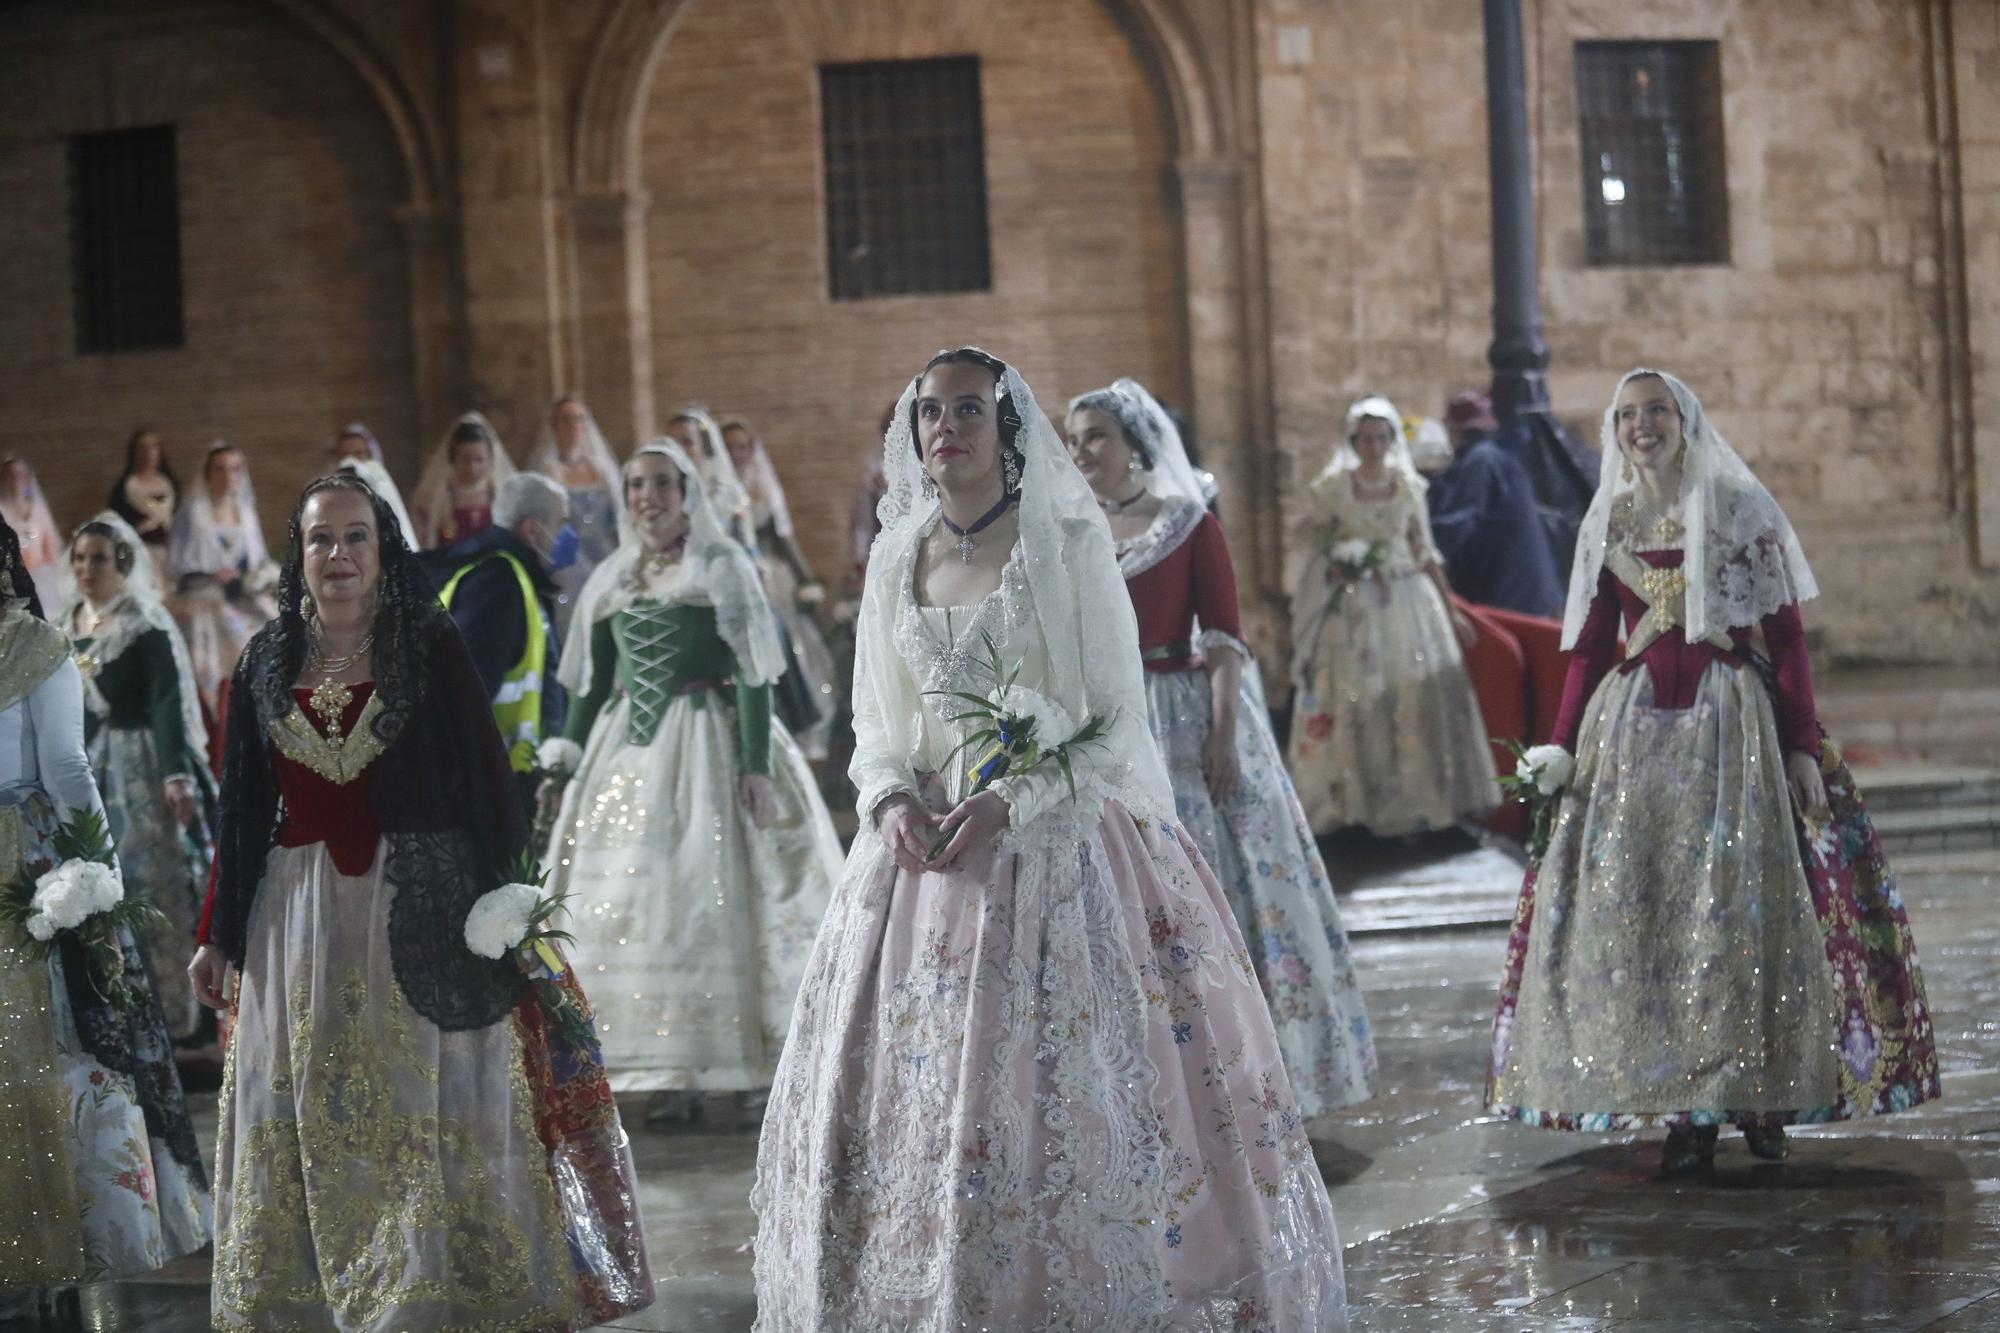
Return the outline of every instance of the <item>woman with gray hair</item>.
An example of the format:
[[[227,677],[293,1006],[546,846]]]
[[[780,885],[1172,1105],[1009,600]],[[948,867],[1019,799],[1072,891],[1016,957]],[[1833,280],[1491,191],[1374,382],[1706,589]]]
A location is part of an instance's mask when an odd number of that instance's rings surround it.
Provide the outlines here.
[[[1121,572],[1136,612],[1149,720],[1172,783],[1178,814],[1222,886],[1248,946],[1302,1115],[1309,1118],[1370,1098],[1378,1069],[1370,1031],[1328,874],[1270,728],[1261,690],[1245,673],[1252,657],[1240,635],[1234,568],[1221,526],[1204,504],[1208,495],[1168,414],[1145,388],[1129,378],[1071,401],[1065,425],[1069,451],[1108,519]]]

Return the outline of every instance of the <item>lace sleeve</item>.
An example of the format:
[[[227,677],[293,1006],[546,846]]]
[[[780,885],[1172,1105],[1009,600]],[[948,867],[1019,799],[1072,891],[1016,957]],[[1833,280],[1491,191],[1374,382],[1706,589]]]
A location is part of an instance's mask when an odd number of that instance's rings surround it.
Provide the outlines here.
[[[917,793],[918,787],[908,747],[894,745],[886,700],[907,697],[914,707],[917,696],[915,682],[907,680],[908,668],[892,649],[894,577],[889,558],[872,561],[864,587],[862,612],[857,623],[852,695],[855,748],[848,772],[857,793],[857,813],[870,823],[883,800],[897,792]]]

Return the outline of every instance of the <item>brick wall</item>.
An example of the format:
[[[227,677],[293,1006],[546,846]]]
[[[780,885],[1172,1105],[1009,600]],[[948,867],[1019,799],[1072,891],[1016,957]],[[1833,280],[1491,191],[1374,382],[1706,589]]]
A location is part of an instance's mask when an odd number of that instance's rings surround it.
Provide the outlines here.
[[[1920,5],[1704,0],[1641,8],[1613,0],[1548,0],[1526,4],[1546,319],[1556,408],[1596,442],[1597,421],[1619,373],[1643,361],[1679,371],[1798,525],[1823,589],[1807,618],[1836,657],[1962,661],[2000,659],[2000,578],[1975,570],[1948,424],[1936,137],[1929,124],[1929,50]],[[1491,291],[1479,6],[1460,0],[1341,6],[1261,0],[1259,89],[1271,255],[1278,466],[1294,482],[1321,466],[1347,399],[1370,388],[1390,393],[1405,410],[1436,414],[1450,389],[1484,380]],[[1720,40],[1733,262],[1711,268],[1591,268],[1585,265],[1572,46],[1589,37]],[[1295,509],[1286,518],[1294,535],[1309,517]]]
[[[71,527],[101,507],[130,429],[142,421],[158,428],[185,484],[209,440],[221,435],[243,446],[250,456],[267,536],[276,545],[297,488],[318,469],[334,429],[353,417],[369,422],[406,472],[415,457],[404,247],[393,213],[405,191],[398,151],[369,94],[332,50],[258,5],[213,3],[149,4],[126,1],[77,7],[40,2],[11,6],[0,39],[0,233],[9,237],[9,261],[0,267],[0,453],[23,453],[37,465],[59,522]],[[182,349],[88,357],[76,354],[71,309],[65,135],[164,121],[178,126],[186,345]]]
[[[912,374],[938,347],[975,340],[1020,366],[1043,405],[1058,417],[1067,397],[1130,373],[1173,400],[1185,402],[1183,337],[1160,112],[1125,39],[1097,5],[1081,0],[960,0],[931,7],[923,24],[886,21],[908,8],[843,1],[734,0],[692,5],[675,27],[654,75],[645,125],[644,174],[650,201],[649,261],[659,421],[691,398],[753,420],[770,445],[807,552],[824,574],[839,571],[848,503],[863,455],[880,448],[875,423]],[[826,296],[816,69],[818,62],[969,54],[981,57],[992,246],[992,292],[834,303]]]

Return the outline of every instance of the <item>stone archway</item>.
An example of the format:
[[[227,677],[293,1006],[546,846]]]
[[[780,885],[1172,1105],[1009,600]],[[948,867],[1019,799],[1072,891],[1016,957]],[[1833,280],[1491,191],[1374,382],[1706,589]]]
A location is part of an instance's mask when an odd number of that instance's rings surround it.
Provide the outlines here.
[[[1255,515],[1274,512],[1273,475],[1258,445],[1272,437],[1259,190],[1256,178],[1254,94],[1248,79],[1254,36],[1251,16],[1234,6],[1203,12],[1185,0],[1097,0],[1123,33],[1164,110],[1169,137],[1184,329],[1185,379],[1206,464],[1223,479],[1222,508],[1234,534],[1258,641],[1271,643],[1282,563],[1277,525],[1259,524]],[[646,94],[664,51],[691,0],[620,0],[599,33],[583,78],[571,137],[579,297],[590,339],[584,358],[586,392],[598,393],[609,412],[625,401],[633,404],[628,425],[635,439],[652,432],[654,400],[652,333],[644,243],[648,205],[640,164]]]

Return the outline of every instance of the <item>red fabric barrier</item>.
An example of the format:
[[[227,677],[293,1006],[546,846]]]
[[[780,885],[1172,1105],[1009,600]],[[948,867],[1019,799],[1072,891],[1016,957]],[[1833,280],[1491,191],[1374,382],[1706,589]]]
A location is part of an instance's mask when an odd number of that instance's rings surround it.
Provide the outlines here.
[[[1503,742],[1514,738],[1529,746],[1546,741],[1552,733],[1560,707],[1567,659],[1560,648],[1561,626],[1557,621],[1471,604],[1455,597],[1454,602],[1479,628],[1479,639],[1465,655],[1499,773],[1511,773],[1515,762]],[[1479,823],[1485,828],[1517,840],[1525,839],[1528,829],[1527,808],[1511,801]]]

